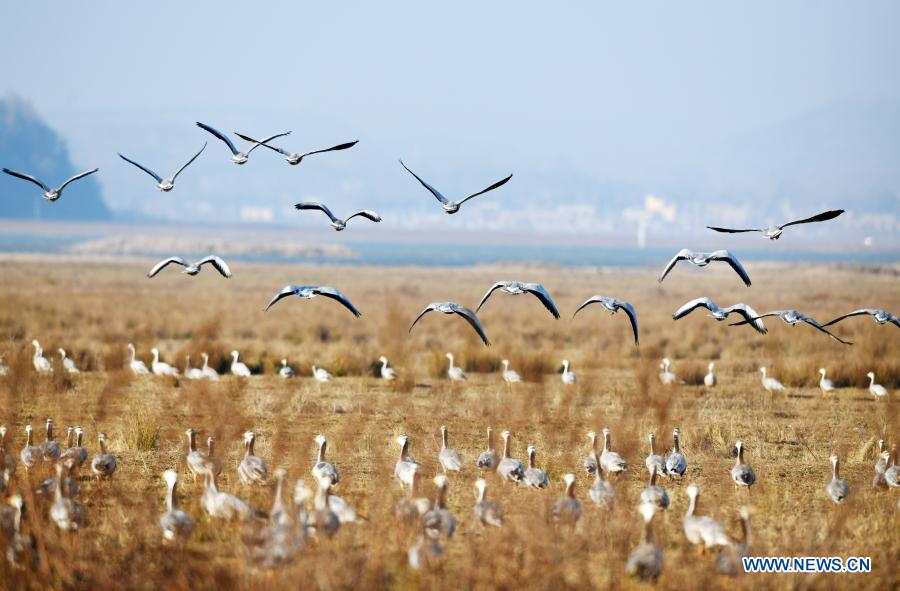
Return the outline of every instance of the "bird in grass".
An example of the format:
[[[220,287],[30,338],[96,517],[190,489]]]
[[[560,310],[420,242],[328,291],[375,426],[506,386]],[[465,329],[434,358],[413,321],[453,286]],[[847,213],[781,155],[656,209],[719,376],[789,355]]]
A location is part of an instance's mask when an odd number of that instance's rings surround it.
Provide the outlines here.
[[[880,325],[890,323],[900,328],[900,318],[891,313],[884,310],[876,309],[858,309],[846,314],[838,317],[824,324],[825,327],[839,322],[847,318],[856,316],[865,315],[871,316],[876,323]]]
[[[629,318],[632,328],[634,336],[635,344],[639,346],[638,323],[636,313],[632,305],[625,301],[610,297],[599,295],[594,295],[585,301],[575,312],[572,317],[574,321],[574,317],[583,309],[588,306],[595,303],[600,303],[604,309],[608,311],[611,316],[615,314],[620,310],[624,310]]]
[[[476,314],[470,309],[453,302],[448,301],[446,302],[434,302],[429,304],[416,318],[410,326],[409,331],[410,333],[419,320],[429,312],[436,311],[446,314],[457,314],[465,319],[479,335],[485,345],[490,346],[489,340]]]
[[[131,359],[128,366],[135,375],[146,375],[150,373],[145,363],[143,361],[136,359],[136,350],[133,344],[129,343],[128,348],[131,354]]]
[[[453,449],[449,447],[448,438],[448,428],[442,425],[440,429],[441,435],[441,448],[438,457],[440,463],[445,473],[449,471],[459,472],[463,468],[463,463],[458,453]]]
[[[708,265],[712,262],[725,262],[730,265],[735,272],[740,276],[746,286],[750,287],[751,283],[749,276],[739,261],[733,254],[726,250],[718,250],[710,253],[694,252],[688,249],[682,249],[674,256],[666,266],[658,280],[660,284],[679,261],[687,261],[698,267],[704,267]]]
[[[534,295],[556,319],[560,319],[560,314],[550,295],[541,284],[515,281],[498,281],[486,292],[476,308],[475,313],[479,312],[481,308],[492,294],[498,289],[505,293],[513,295],[530,294]]]
[[[236,164],[243,165],[248,161],[250,153],[255,149],[266,142],[288,135],[292,132],[289,131],[276,134],[269,137],[259,142],[255,142],[253,146],[245,153],[238,150],[230,139],[226,135],[214,128],[197,121],[196,125],[208,132],[226,144],[232,154],[231,161]]]
[[[776,379],[768,376],[766,367],[761,367],[759,371],[760,371],[762,375],[761,380],[762,385],[767,392],[781,391],[785,389],[784,385]]]
[[[156,375],[165,376],[176,376],[180,374],[177,368],[167,363],[160,361],[160,351],[156,348],[152,348],[151,352],[153,355],[153,360],[151,363],[152,372]]]
[[[731,471],[731,477],[736,486],[741,487],[746,487],[748,492],[756,480],[756,476],[752,466],[744,462],[744,447],[742,441],[737,441],[735,445],[737,452],[735,463]]]
[[[193,522],[188,515],[177,507],[176,485],[178,478],[176,470],[166,470],[163,475],[167,485],[166,510],[159,519],[159,524],[163,534],[163,539],[168,542],[183,542],[190,538],[193,531]]]
[[[563,479],[565,486],[565,496],[557,500],[553,506],[551,515],[555,523],[569,525],[574,527],[580,518],[582,510],[582,504],[580,500],[576,498],[574,490],[576,481],[576,475],[569,473],[563,475]]]
[[[163,260],[156,264],[147,274],[148,278],[154,277],[163,269],[170,264],[174,263],[183,267],[182,273],[194,276],[200,273],[203,264],[211,264],[220,274],[226,278],[230,278],[232,275],[230,269],[224,260],[215,255],[210,255],[196,262],[190,263],[181,257],[173,256]]]
[[[331,219],[331,225],[336,231],[340,231],[344,230],[349,220],[357,216],[365,218],[373,222],[381,222],[383,218],[377,213],[370,210],[361,210],[356,212],[344,219],[337,218],[326,205],[320,202],[303,202],[295,204],[295,208],[299,210],[319,210],[326,214]]]
[[[626,573],[633,578],[648,581],[654,581],[661,575],[663,560],[662,549],[654,540],[652,530],[652,521],[658,509],[654,504],[643,503],[638,507],[643,519],[640,542],[629,555],[626,565]]]
[[[561,379],[564,384],[569,385],[575,384],[577,377],[575,372],[570,370],[570,364],[568,360],[563,360],[563,370],[561,375]]]
[[[58,352],[60,355],[63,366],[67,373],[72,374],[76,374],[81,373],[76,366],[74,360],[68,357],[65,350],[59,347]]]
[[[453,214],[457,212],[462,204],[475,197],[496,189],[505,184],[512,178],[512,174],[484,189],[459,200],[449,200],[436,189],[422,179],[412,171],[400,159],[400,164],[411,174],[418,180],[420,184],[424,187],[440,202],[443,209],[447,214]]]
[[[35,350],[32,360],[33,366],[38,373],[45,374],[52,373],[52,366],[49,360],[43,356],[43,350],[39,342],[35,339],[33,339],[32,344]]]
[[[449,378],[453,381],[466,381],[467,377],[465,373],[462,368],[454,364],[454,355],[449,352],[445,355],[449,361],[449,366],[447,372]]]
[[[397,375],[396,370],[388,366],[388,360],[386,356],[382,356],[378,359],[381,364],[380,373],[381,378],[385,380],[391,381],[396,379]]]
[[[700,493],[698,485],[692,484],[686,489],[689,497],[689,506],[683,520],[684,532],[689,542],[704,552],[708,549],[718,546],[729,547],[732,543],[721,524],[708,516],[696,516],[697,503]]]
[[[841,339],[826,329],[813,318],[797,310],[780,310],[770,311],[745,320],[743,321],[731,324],[730,326],[737,326],[754,322],[763,318],[768,317],[776,316],[789,325],[795,325],[800,322],[806,323],[829,336],[839,342],[846,345],[852,345],[853,343],[845,341]]]
[[[179,169],[171,177],[164,179],[152,170],[129,158],[118,152],[119,157],[153,177],[157,182],[157,188],[162,192],[169,192],[174,188],[176,179],[181,173],[187,167],[205,150],[207,143],[204,143],[204,146]]]
[[[708,297],[700,297],[686,303],[673,313],[673,320],[678,320],[686,316],[695,310],[702,307],[708,310],[707,316],[718,321],[726,320],[729,315],[733,313],[740,315],[744,320],[748,320],[754,319],[750,323],[753,328],[761,334],[765,334],[768,332],[762,320],[758,318],[759,314],[751,307],[743,303],[739,303],[726,308],[722,308],[718,306]]]
[[[487,498],[487,483],[484,479],[478,478],[475,483],[476,495],[476,502],[474,508],[474,513],[477,519],[485,526],[503,527],[503,512],[499,505],[494,501]]]
[[[833,455],[829,458],[832,465],[832,479],[827,485],[825,490],[829,497],[837,504],[842,504],[849,495],[850,491],[849,485],[841,478],[839,473],[840,461],[838,455]]]
[[[230,370],[233,375],[240,377],[251,377],[251,372],[248,366],[242,362],[239,361],[239,352],[235,350],[231,351],[232,361],[230,365]]]
[[[266,311],[279,301],[287,297],[294,296],[301,299],[311,299],[319,295],[335,300],[341,304],[354,314],[358,318],[362,314],[355,308],[350,300],[334,287],[326,286],[311,286],[287,285],[277,294],[272,299],[266,307],[264,311]]]
[[[327,148],[314,150],[303,153],[293,153],[283,149],[270,145],[268,142],[280,136],[275,136],[262,141],[258,141],[248,136],[238,133],[234,134],[246,141],[254,143],[254,148],[260,145],[282,154],[290,165],[298,165],[305,157],[326,152],[345,150],[351,148],[357,144],[358,140],[341,144]]]
[[[545,471],[536,466],[536,447],[530,444],[527,449],[528,465],[524,472],[524,481],[529,487],[539,489],[547,488],[549,485],[549,480]]]
[[[43,198],[47,201],[54,202],[61,198],[63,190],[71,183],[82,178],[86,177],[99,171],[99,168],[85,171],[77,174],[68,179],[58,187],[52,188],[48,186],[34,176],[18,172],[3,167],[3,172],[7,174],[33,183],[45,191]]]
[[[874,372],[868,372],[867,376],[870,380],[869,390],[871,394],[877,398],[881,398],[887,396],[888,393],[886,388],[884,386],[875,383],[875,377]]]
[[[824,395],[836,389],[832,381],[826,378],[826,368],[820,368],[818,374],[819,372],[820,378],[818,384],[820,389],[821,389]]]
[[[771,240],[778,240],[785,228],[794,225],[826,221],[833,219],[844,213],[843,209],[825,211],[808,218],[790,222],[780,225],[774,225],[763,228],[735,229],[707,226],[707,228],[718,232],[729,233],[734,233],[757,232],[761,233]]]

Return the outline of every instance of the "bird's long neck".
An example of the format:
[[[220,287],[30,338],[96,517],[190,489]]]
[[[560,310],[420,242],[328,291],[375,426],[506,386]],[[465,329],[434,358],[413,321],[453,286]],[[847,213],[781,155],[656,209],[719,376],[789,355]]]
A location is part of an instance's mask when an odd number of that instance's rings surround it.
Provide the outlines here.
[[[388,363],[386,358],[382,360],[382,369],[386,369]]]
[[[167,512],[172,512],[174,509],[176,504],[175,497],[175,492],[176,480],[171,480],[168,486],[166,501]]]
[[[154,359],[154,363],[158,363],[159,361],[159,352],[156,350],[154,350],[153,353]]]
[[[319,462],[325,462],[325,454],[327,442],[323,439],[319,445],[317,460]]]
[[[26,444],[29,448],[33,445],[33,432],[29,429],[26,433]]]
[[[839,479],[839,467],[840,463],[839,459],[835,459],[833,463],[833,480],[835,480]]]
[[[105,455],[107,454],[107,449],[105,439],[100,439],[99,441],[99,445],[101,449],[101,453]]]
[[[79,432],[76,434],[76,438],[77,446],[79,447],[83,447],[83,432]]]
[[[205,484],[207,489],[214,493],[218,493],[216,478],[214,471],[209,471],[206,475],[206,479]]]
[[[510,458],[510,438],[511,437],[508,436],[504,437],[504,447],[503,454],[504,458]]]
[[[564,361],[563,365],[564,373],[568,373],[569,369],[569,363],[568,361]]]
[[[400,453],[400,459],[405,461],[408,457],[408,450],[409,444],[408,440],[406,440],[402,443]]]
[[[494,449],[494,444],[493,431],[490,429],[488,429],[488,450],[493,451]]]
[[[657,481],[657,475],[658,477],[656,465],[655,467],[655,464],[651,470],[650,476],[650,480],[649,482],[650,486],[655,486]]]
[[[418,475],[417,471],[413,471],[411,481],[411,485],[409,490],[408,497],[411,500],[415,498],[417,494],[418,488]]]
[[[675,434],[674,437],[674,451],[680,453],[680,438],[679,434]]]
[[[133,363],[136,359],[136,349],[135,351],[134,347],[130,347],[131,357],[131,362]]]
[[[535,468],[535,463],[536,451],[533,449],[529,451],[528,458],[529,464],[529,468]]]
[[[744,449],[742,445],[738,447],[738,456],[736,459],[736,465],[739,464],[743,464],[744,462]]]
[[[62,482],[63,478],[61,468],[57,472],[57,477],[54,482],[54,497],[56,501],[60,501],[63,497],[62,488]]]
[[[207,457],[213,457],[214,449],[214,440],[210,438],[207,442]]]
[[[574,489],[575,483],[575,479],[567,481],[566,486],[566,493],[567,497],[574,499],[575,498]]]
[[[438,488],[436,500],[436,507],[443,510],[446,506],[446,493],[447,489],[446,485],[443,485]]]
[[[690,496],[690,500],[688,509],[685,517],[692,517],[695,513],[697,504],[697,500],[699,495],[695,494]]]
[[[653,539],[652,532],[652,521],[653,517],[645,520],[642,528],[640,542],[642,544],[650,543]]]
[[[870,389],[874,384],[874,374],[873,374],[869,376],[870,378]]]
[[[745,548],[749,547],[751,543],[751,532],[749,520],[749,516],[745,515],[742,515],[741,524],[742,534],[743,540],[743,544]]]
[[[203,368],[204,370],[208,369],[208,358],[204,353],[203,358]]]
[[[194,452],[196,451],[196,435],[193,431],[188,433],[189,448],[189,452],[193,453]]]
[[[448,446],[448,432],[445,428],[442,431],[442,449],[446,449]]]
[[[452,355],[451,355],[449,356],[448,357],[450,370],[452,370],[454,367],[454,359]]]
[[[476,499],[479,503],[483,502],[486,498],[486,486],[484,487],[479,487],[477,492],[478,492]]]
[[[655,455],[654,452],[654,443],[655,437],[650,436],[649,441],[649,449],[650,455]]]
[[[46,440],[48,441],[52,441],[53,439],[53,424],[50,422],[48,422],[46,428]]]
[[[603,469],[601,465],[599,455],[595,449],[593,455],[594,460],[596,468],[595,473],[595,482],[600,482],[604,480],[604,476]]]
[[[605,452],[609,451],[610,447],[610,436],[609,432],[604,432],[603,441],[603,446],[602,451]]]
[[[70,427],[67,431],[66,441],[66,445],[67,449],[72,447],[73,433],[73,432]]]

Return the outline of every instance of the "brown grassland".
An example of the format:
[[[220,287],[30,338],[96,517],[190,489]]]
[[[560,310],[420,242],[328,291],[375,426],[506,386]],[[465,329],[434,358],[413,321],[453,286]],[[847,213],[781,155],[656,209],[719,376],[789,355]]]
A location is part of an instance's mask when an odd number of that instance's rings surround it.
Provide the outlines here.
[[[900,268],[891,267],[748,265],[754,284],[748,290],[727,266],[675,269],[660,287],[654,269],[479,268],[469,269],[410,269],[234,263],[230,281],[208,269],[193,279],[170,270],[149,281],[144,263],[14,258],[0,262],[0,352],[11,371],[0,379],[0,423],[9,427],[8,446],[17,457],[28,422],[34,425],[40,441],[47,416],[59,426],[82,425],[92,454],[103,429],[120,466],[111,485],[93,483],[85,469],[80,496],[89,523],[73,536],[61,534],[47,517],[47,504],[30,493],[42,473],[26,475],[20,466],[12,488],[26,495],[25,530],[34,534],[45,561],[37,572],[16,572],[0,559],[0,588],[110,589],[382,589],[574,589],[640,586],[624,577],[624,561],[638,541],[641,524],[635,501],[646,484],[647,433],[653,430],[668,449],[673,427],[680,426],[689,469],[684,481],[662,480],[673,504],[653,529],[665,555],[660,588],[898,588],[900,546],[899,492],[870,488],[878,438],[898,442],[897,395],[876,402],[868,392],[867,371],[895,394],[900,386],[900,330],[865,318],[848,319],[833,329],[855,345],[843,346],[808,326],[791,327],[770,318],[767,336],[705,318],[700,311],[675,323],[670,316],[684,301],[707,294],[723,307],[743,300],[759,311],[795,307],[824,322],[857,307],[872,306],[900,312]],[[336,491],[366,519],[344,527],[332,538],[310,542],[292,563],[274,572],[260,572],[248,559],[244,527],[210,521],[198,503],[202,486],[186,476],[184,431],[190,426],[216,438],[225,468],[219,486],[268,511],[274,489],[242,487],[236,479],[243,430],[258,432],[257,453],[294,479],[310,477],[316,433],[329,436],[329,455],[342,472]],[[393,474],[398,434],[407,433],[430,495],[443,423],[467,467],[450,478],[449,504],[460,524],[440,563],[418,572],[408,568],[406,554],[415,534],[394,520],[394,505],[402,495]],[[681,532],[688,482],[701,486],[700,513],[712,515],[738,536],[737,507],[751,505],[754,555],[871,556],[871,574],[745,575],[727,580],[714,572],[715,555],[698,556]],[[554,484],[544,492],[490,480],[490,494],[506,512],[505,528],[486,531],[472,518],[474,465],[487,425],[512,431],[515,458],[533,443]],[[535,298],[496,293],[479,314],[494,346],[485,348],[461,318],[430,314],[408,335],[407,326],[428,301],[449,299],[474,307],[491,282],[505,278],[542,282],[554,297],[564,318],[555,322]],[[164,360],[182,367],[188,353],[197,367],[203,350],[223,372],[234,348],[257,375],[247,380],[226,376],[219,383],[133,375],[126,369],[129,341],[149,365],[149,349],[158,346]],[[616,479],[617,505],[608,513],[591,506],[581,462],[588,449],[586,431],[611,428],[613,447],[631,462],[627,474]],[[193,537],[183,548],[162,545],[158,521],[165,495],[162,471],[179,470],[181,504],[196,522]],[[335,285],[364,313],[360,320],[328,299],[284,300],[267,313],[261,311],[272,295],[286,283]],[[549,508],[563,493],[561,476],[575,471],[585,511],[577,530],[559,529],[547,522]],[[569,321],[576,306],[595,292],[632,301],[641,326],[641,347],[633,347],[625,313],[611,318],[596,305]],[[759,479],[751,494],[735,490],[729,477],[734,441],[741,439]],[[833,451],[853,492],[844,506],[836,506],[824,495]],[[38,338],[57,369],[52,377],[37,377],[31,367],[32,338]],[[663,388],[657,377],[660,358],[668,356],[684,385]],[[470,379],[463,385],[448,382],[445,352],[452,351]],[[384,353],[401,376],[392,384],[375,377],[374,363]],[[772,396],[761,389],[759,366],[789,386],[787,392]],[[55,350],[63,346],[84,371],[71,379],[63,375]],[[508,389],[497,371],[504,357],[525,381]],[[579,383],[565,388],[558,374],[563,357],[571,361]],[[699,385],[709,361],[715,360],[720,384],[712,390]],[[336,380],[322,386],[309,377],[312,362],[333,372]],[[817,387],[819,366],[840,389],[824,398]],[[276,371],[282,356],[291,361],[299,377],[282,381]]]

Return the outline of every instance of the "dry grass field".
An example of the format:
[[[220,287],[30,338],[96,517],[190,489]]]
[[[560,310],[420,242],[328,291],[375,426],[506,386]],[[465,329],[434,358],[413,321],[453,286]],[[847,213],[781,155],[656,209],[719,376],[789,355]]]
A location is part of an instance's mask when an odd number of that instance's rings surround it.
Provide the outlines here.
[[[14,571],[0,560],[0,588],[108,589],[491,589],[575,589],[641,586],[625,578],[624,564],[641,531],[636,499],[648,480],[644,462],[649,431],[668,449],[673,427],[681,427],[688,469],[685,481],[661,479],[673,502],[653,529],[665,555],[660,588],[891,589],[900,586],[900,493],[871,487],[878,438],[895,443],[900,435],[896,394],[900,388],[900,330],[855,317],[832,328],[855,345],[846,347],[807,326],[792,327],[770,318],[767,336],[706,318],[699,311],[675,323],[670,314],[687,300],[707,294],[723,307],[743,300],[758,310],[798,308],[823,322],[862,305],[900,312],[900,269],[748,265],[754,286],[747,289],[727,266],[677,267],[660,287],[654,269],[477,268],[473,269],[417,269],[233,264],[234,277],[227,281],[208,269],[193,279],[170,270],[148,281],[149,262],[83,262],[17,257],[0,262],[0,352],[11,371],[0,379],[0,423],[9,427],[8,448],[18,456],[27,423],[34,424],[40,442],[47,416],[59,426],[82,425],[92,454],[103,430],[120,465],[112,484],[95,484],[84,470],[80,496],[88,523],[76,535],[61,534],[47,515],[47,503],[30,492],[49,469],[26,476],[20,465],[13,488],[26,496],[25,530],[34,534],[44,561],[37,572]],[[245,429],[258,432],[257,453],[290,477],[311,480],[315,434],[324,433],[342,478],[335,490],[365,518],[329,539],[312,540],[290,564],[272,573],[259,570],[250,559],[249,527],[210,521],[199,504],[202,485],[186,476],[184,432],[189,426],[215,438],[225,467],[219,486],[268,511],[274,495],[271,487],[242,488],[235,475]],[[701,486],[699,513],[712,515],[737,537],[739,506],[751,505],[755,555],[871,556],[872,574],[743,575],[729,580],[714,572],[715,555],[698,556],[681,532],[690,481]],[[409,568],[406,554],[416,534],[396,522],[393,509],[402,492],[393,476],[398,434],[407,433],[430,496],[443,424],[467,466],[450,477],[449,505],[460,523],[440,562],[418,572]],[[513,456],[524,459],[526,445],[534,444],[553,486],[538,492],[489,477],[490,494],[506,512],[505,527],[486,531],[472,516],[475,463],[488,425],[513,432]],[[461,318],[430,314],[408,335],[410,321],[430,301],[450,299],[472,307],[497,279],[540,281],[553,296],[564,318],[555,321],[533,297],[495,293],[479,314],[494,346],[485,348]],[[588,450],[587,431],[611,428],[613,446],[631,463],[625,476],[613,478],[618,498],[613,511],[600,511],[587,498],[588,479],[580,465]],[[132,375],[127,366],[129,341],[149,365],[152,346],[181,368],[188,353],[197,367],[204,350],[218,369],[226,372],[234,348],[257,375],[214,382]],[[166,496],[162,471],[178,469],[182,504],[197,526],[185,547],[163,545],[158,524]],[[364,313],[360,320],[329,299],[285,300],[264,314],[262,308],[287,283],[335,285]],[[584,513],[576,530],[555,527],[546,518],[566,472],[576,472]],[[596,292],[630,301],[638,311],[642,346],[634,347],[625,313],[610,317],[597,305],[569,321],[576,306]],[[732,445],[740,438],[759,481],[750,494],[731,485]],[[830,453],[838,453],[852,492],[844,506],[836,506],[825,496]],[[52,377],[37,377],[31,367],[31,339],[38,338],[57,369]],[[762,390],[758,368],[763,365],[789,388],[776,396]],[[463,385],[449,383],[445,352],[452,351],[470,379]],[[664,355],[685,384],[664,388],[656,377]],[[374,376],[378,356],[386,355],[401,377],[391,384]],[[60,367],[56,349],[63,346],[84,371],[70,380]],[[505,357],[525,380],[508,389],[497,370]],[[869,370],[894,394],[876,402],[867,391]],[[824,398],[817,387],[818,367],[826,367],[838,390]],[[715,361],[720,384],[712,390],[700,386],[708,361]],[[564,357],[578,374],[578,384],[564,387],[558,373]],[[336,375],[330,384],[319,384],[310,378],[312,362]],[[299,376],[283,381],[276,373],[284,356]]]

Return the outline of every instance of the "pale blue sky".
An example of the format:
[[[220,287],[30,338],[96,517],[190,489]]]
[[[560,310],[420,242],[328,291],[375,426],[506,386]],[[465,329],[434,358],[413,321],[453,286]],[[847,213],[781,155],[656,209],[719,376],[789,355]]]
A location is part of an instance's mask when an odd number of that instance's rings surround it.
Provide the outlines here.
[[[872,211],[898,212],[897,141],[864,130],[895,129],[900,111],[900,78],[898,74],[900,3],[888,1],[560,3],[498,2],[436,4],[423,2],[255,3],[185,2],[12,3],[4,7],[0,51],[5,57],[0,92],[12,91],[33,102],[39,113],[68,137],[77,164],[100,167],[106,199],[118,210],[160,209],[174,217],[209,210],[230,220],[246,204],[261,204],[289,217],[286,206],[304,196],[317,195],[346,207],[370,206],[407,211],[418,220],[439,217],[434,204],[395,162],[398,157],[449,194],[462,193],[514,172],[513,182],[473,209],[468,223],[488,223],[498,217],[492,207],[512,207],[520,201],[594,207],[594,217],[616,226],[618,213],[604,212],[604,203],[642,205],[645,193],[659,194],[692,218],[704,201],[729,196],[742,208],[768,199],[767,217],[785,212],[781,191],[814,208],[852,197]],[[209,138],[192,125],[197,118],[226,130],[260,135],[284,129],[295,132],[284,145],[297,150],[360,138],[359,147],[292,168],[263,153],[241,168],[230,165],[223,146],[214,143],[172,196],[159,197],[149,180],[116,159],[119,150],[166,171]],[[872,152],[845,170],[835,164],[860,153],[860,146]],[[514,215],[509,224],[527,223]]]

